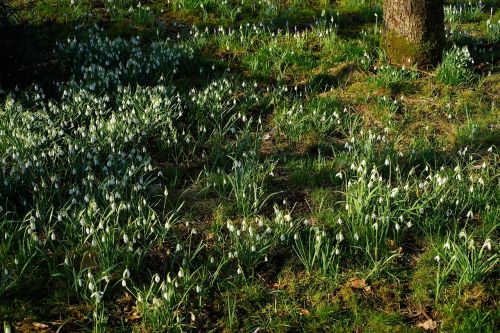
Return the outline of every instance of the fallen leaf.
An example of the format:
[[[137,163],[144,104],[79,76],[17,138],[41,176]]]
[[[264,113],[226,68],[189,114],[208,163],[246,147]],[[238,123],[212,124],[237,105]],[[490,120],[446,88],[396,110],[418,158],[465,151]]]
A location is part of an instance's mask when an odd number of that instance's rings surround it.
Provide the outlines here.
[[[134,321],[141,318],[141,316],[137,311],[133,311],[129,313],[128,312],[127,316],[129,320]]]
[[[33,322],[32,325],[37,329],[45,329],[49,328],[49,326],[45,324],[36,322]]]
[[[433,331],[437,328],[437,324],[431,319],[429,319],[424,322],[417,324],[417,327],[423,328],[424,330],[428,330]]]
[[[310,312],[306,309],[300,309],[300,315],[302,315],[306,316],[310,315]]]
[[[354,277],[349,280],[349,282],[351,287],[357,289],[363,289],[367,287],[369,287],[365,279],[361,279],[356,277]]]

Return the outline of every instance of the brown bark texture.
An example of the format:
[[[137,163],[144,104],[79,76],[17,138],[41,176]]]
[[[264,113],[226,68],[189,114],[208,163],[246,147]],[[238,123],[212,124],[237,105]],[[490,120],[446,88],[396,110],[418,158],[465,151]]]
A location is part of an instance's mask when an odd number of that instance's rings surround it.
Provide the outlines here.
[[[384,0],[384,29],[382,39],[382,45],[391,62],[396,64],[410,66],[416,65],[417,67],[424,68],[437,64],[441,58],[442,53],[445,40],[444,29],[444,13],[443,0]]]

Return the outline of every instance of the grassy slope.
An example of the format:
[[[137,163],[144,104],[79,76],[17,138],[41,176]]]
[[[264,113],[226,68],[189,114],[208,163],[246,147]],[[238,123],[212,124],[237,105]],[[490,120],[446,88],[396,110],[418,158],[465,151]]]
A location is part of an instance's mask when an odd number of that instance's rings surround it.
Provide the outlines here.
[[[203,74],[188,68],[174,76],[174,83],[185,93],[192,87],[203,88],[230,66],[231,74],[264,90],[268,86],[285,87],[298,93],[270,98],[264,91],[261,103],[245,103],[243,113],[262,117],[263,125],[251,131],[258,137],[264,137],[259,152],[261,161],[267,158],[277,161],[274,178],[266,180],[267,193],[282,191],[265,205],[260,214],[272,218],[272,204],[285,200],[297,218],[306,218],[316,225],[334,230],[344,198],[339,194],[344,185],[334,174],[348,168],[351,161],[341,152],[349,137],[350,122],[355,122],[360,130],[389,134],[387,147],[377,147],[371,162],[383,168],[386,148],[403,155],[398,164],[405,173],[415,166],[420,173],[424,165],[454,167],[458,150],[467,145],[478,157],[487,156],[486,148],[500,143],[500,115],[497,109],[500,83],[498,42],[487,42],[486,20],[490,18],[489,11],[455,24],[455,29],[468,31],[471,35],[454,37],[458,44],[468,44],[474,59],[475,76],[464,85],[448,85],[436,80],[435,74],[401,70],[385,63],[377,48],[378,42],[374,13],[381,17],[380,8],[371,2],[345,1],[328,6],[328,1],[287,1],[270,13],[249,7],[237,14],[218,7],[217,2],[206,1],[206,11],[188,4],[177,10],[166,5],[167,1],[144,1],[153,9],[152,14],[132,16],[126,11],[108,14],[101,1],[81,1],[76,9],[63,1],[12,1],[22,26],[14,27],[19,47],[11,35],[0,41],[10,47],[3,55],[2,85],[8,92],[18,84],[23,91],[33,82],[41,84],[50,95],[59,98],[51,80],[67,78],[68,71],[51,51],[56,41],[73,35],[75,25],[99,22],[111,36],[141,36],[145,44],[158,37],[187,38],[192,23],[210,29],[262,22],[263,18],[273,17],[270,24],[276,35],[279,28],[304,31],[325,9],[338,25],[332,38],[319,38],[312,34],[297,39],[284,34],[273,36],[268,32],[241,42],[221,35],[208,37],[197,54],[196,62],[206,70]],[[461,286],[453,276],[445,284],[438,302],[434,298],[437,267],[434,258],[452,228],[439,232],[426,230],[408,234],[396,245],[401,246],[402,256],[374,274],[371,265],[344,258],[342,273],[333,277],[315,270],[307,273],[292,250],[277,248],[267,265],[260,263],[255,276],[244,281],[229,279],[209,292],[198,314],[197,330],[251,331],[259,327],[264,331],[419,331],[416,325],[432,317],[444,332],[494,331],[499,325],[497,276],[493,275],[482,281]],[[34,322],[41,322],[70,331],[91,329],[94,324],[90,305],[64,292],[57,279],[48,286],[44,282],[32,277],[10,291],[0,306],[0,318],[11,322],[20,330],[31,330]],[[180,215],[180,221],[193,221],[208,239],[214,225],[224,225],[228,217],[241,224],[242,216],[239,203],[213,194],[203,195],[196,177],[203,169],[201,154],[178,164],[162,157],[160,147],[154,158],[154,166],[178,176],[173,197],[186,203]],[[134,303],[126,292],[114,291],[107,305],[105,326],[116,331],[151,329],[135,315]],[[498,240],[498,164],[493,163],[489,197],[477,204],[480,218],[469,222],[471,229],[494,228],[494,245]],[[341,114],[342,126],[326,125],[324,119],[315,115],[333,109]],[[151,255],[148,270],[161,266],[163,248]],[[288,123],[288,109],[302,105],[307,112]],[[359,289],[351,278],[371,276]],[[445,214],[429,212],[429,218],[439,223]],[[498,21],[500,13],[497,7],[491,21]]]

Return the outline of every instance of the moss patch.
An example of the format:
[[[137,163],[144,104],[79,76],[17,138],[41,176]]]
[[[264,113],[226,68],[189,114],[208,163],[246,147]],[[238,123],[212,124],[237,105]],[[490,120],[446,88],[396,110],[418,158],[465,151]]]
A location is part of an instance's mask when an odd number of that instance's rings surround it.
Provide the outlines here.
[[[432,36],[425,41],[419,43],[410,41],[404,37],[400,36],[396,31],[385,31],[381,40],[381,45],[385,51],[391,63],[402,65],[409,67],[416,66],[422,68],[426,68],[436,64],[440,60],[443,46],[441,39],[436,36]]]

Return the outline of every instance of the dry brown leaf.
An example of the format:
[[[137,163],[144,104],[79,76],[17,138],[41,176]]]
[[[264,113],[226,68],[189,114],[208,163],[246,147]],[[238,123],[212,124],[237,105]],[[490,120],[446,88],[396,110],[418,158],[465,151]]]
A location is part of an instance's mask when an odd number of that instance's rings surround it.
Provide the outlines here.
[[[437,324],[431,319],[429,319],[424,322],[417,324],[417,327],[423,328],[424,330],[428,330],[433,331],[437,328]]]
[[[127,314],[127,319],[128,319],[132,321],[133,321],[137,320],[141,318],[141,315],[135,310]]]
[[[132,299],[129,293],[125,291],[123,295],[123,299],[128,302],[132,301]]]
[[[349,280],[349,283],[352,288],[359,289],[363,289],[367,287],[369,287],[365,279],[361,279],[356,277],[354,277]]]
[[[390,238],[387,242],[388,247],[392,250],[393,250],[397,249],[397,245],[395,241],[391,239]]]
[[[311,315],[310,314],[310,312],[306,309],[300,309],[300,315],[307,316]]]
[[[36,322],[34,322],[32,323],[33,327],[35,327],[37,329],[45,329],[49,328],[49,326],[45,324]]]

